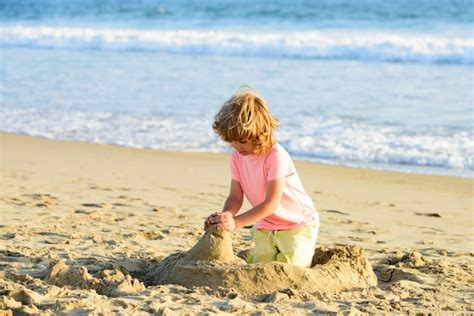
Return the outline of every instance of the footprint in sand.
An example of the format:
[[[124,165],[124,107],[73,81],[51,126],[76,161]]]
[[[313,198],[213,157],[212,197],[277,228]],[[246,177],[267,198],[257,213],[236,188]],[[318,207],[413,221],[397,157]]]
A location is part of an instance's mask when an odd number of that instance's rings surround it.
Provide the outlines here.
[[[99,208],[110,209],[114,208],[114,205],[107,203],[84,203],[80,206],[95,208]]]
[[[82,214],[89,215],[97,212],[94,210],[88,210],[78,209],[73,212],[77,214]]]
[[[2,239],[14,239],[17,235],[16,233],[10,232],[8,233],[6,233],[2,235]]]
[[[95,185],[91,185],[89,188],[93,190],[111,191],[113,191],[113,189],[111,188],[106,187],[102,187]]]
[[[151,210],[152,212],[161,213],[169,215],[172,214],[176,214],[178,210],[179,209],[175,207],[161,206],[156,206],[149,204],[148,205],[148,206],[152,207]]]
[[[118,207],[131,207],[131,205],[118,202],[114,203],[112,203],[113,206]]]
[[[353,241],[360,242],[369,242],[373,243],[377,242],[373,239],[359,236],[348,236],[347,238]]]
[[[162,189],[170,191],[180,191],[178,188],[172,187],[161,186]]]
[[[324,210],[324,209],[320,211],[324,212],[333,213],[342,215],[347,216],[351,214],[340,211],[331,209],[327,210]]]
[[[55,197],[49,194],[21,194],[21,198],[15,197],[5,197],[0,199],[7,203],[22,206],[26,205],[30,206],[51,208],[53,206],[58,204],[58,198]]]
[[[440,218],[444,217],[439,213],[427,213],[415,212],[415,215],[429,217]]]
[[[0,200],[9,204],[10,204],[21,206],[29,204],[21,199],[14,197],[2,197]]]
[[[136,197],[125,195],[121,195],[116,198],[121,199],[128,201],[139,201],[144,199]]]
[[[379,281],[379,285],[383,288],[397,283],[409,281],[424,285],[435,285],[437,281],[434,277],[422,272],[427,272],[434,269],[435,271],[438,263],[421,255],[420,253],[415,252],[411,252],[398,256],[387,258],[383,263],[389,265],[381,265],[373,267]]]
[[[165,235],[159,231],[146,231],[138,233],[146,239],[151,240],[161,240],[165,238]]]
[[[410,269],[406,269],[393,267],[389,267],[383,266],[385,267],[374,267],[374,271],[376,274],[381,284],[381,287],[384,288],[384,287],[403,280],[415,282],[421,284],[429,284],[434,282],[431,278],[424,277],[419,273],[414,270]]]
[[[372,201],[368,201],[367,204],[371,206],[381,206],[392,207],[396,207],[396,205],[397,204],[388,202]]]
[[[41,207],[51,208],[53,206],[58,204],[58,198],[55,197],[49,194],[24,194],[21,196],[24,196],[28,198],[32,201],[30,205],[32,206]]]

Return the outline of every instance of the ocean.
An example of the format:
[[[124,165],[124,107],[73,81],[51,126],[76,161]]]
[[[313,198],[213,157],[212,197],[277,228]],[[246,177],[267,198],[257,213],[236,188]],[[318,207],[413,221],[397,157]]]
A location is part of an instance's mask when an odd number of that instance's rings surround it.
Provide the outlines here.
[[[278,140],[295,159],[376,169],[467,177],[474,177],[474,0],[407,0],[245,1],[188,1],[0,0],[0,131],[60,139],[179,151],[228,152],[230,148],[213,133],[211,126],[213,117],[222,103],[242,85],[249,85],[267,100],[273,113],[281,122],[276,134]]]

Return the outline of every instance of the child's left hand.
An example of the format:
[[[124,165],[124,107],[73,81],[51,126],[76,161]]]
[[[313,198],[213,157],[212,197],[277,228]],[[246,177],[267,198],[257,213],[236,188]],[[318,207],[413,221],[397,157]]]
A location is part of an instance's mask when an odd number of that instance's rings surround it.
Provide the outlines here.
[[[224,230],[233,231],[236,227],[235,221],[233,216],[231,213],[227,212],[222,212],[213,217],[213,224],[216,228],[220,230]]]

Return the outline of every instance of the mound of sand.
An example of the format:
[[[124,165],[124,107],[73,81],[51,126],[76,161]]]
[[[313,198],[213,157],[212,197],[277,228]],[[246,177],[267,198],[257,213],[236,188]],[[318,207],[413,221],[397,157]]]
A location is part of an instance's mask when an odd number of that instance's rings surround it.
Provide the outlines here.
[[[231,288],[245,296],[267,293],[287,288],[291,288],[308,292],[331,293],[353,288],[365,288],[377,285],[377,279],[368,260],[364,256],[363,250],[358,247],[348,247],[332,249],[326,249],[318,248],[314,256],[312,268],[304,268],[276,262],[253,264],[248,265],[242,260],[235,257],[233,253],[230,233],[211,229],[206,232],[192,249],[186,253],[179,253],[173,254],[163,260],[160,264],[149,271],[145,279],[146,285],[177,284],[190,288],[197,286],[207,286],[214,289],[221,287]]]
[[[99,272],[97,275],[93,276],[89,274],[86,268],[82,266],[76,267],[68,267],[62,260],[58,260],[51,263],[46,274],[46,281],[51,284],[61,287],[67,286],[75,288],[88,289],[94,289],[97,293],[111,297],[116,297],[142,291],[145,289],[143,284],[129,275],[124,275],[119,269],[110,269]]]
[[[225,262],[234,262],[236,259],[233,252],[232,245],[232,239],[230,233],[226,231],[220,231],[212,228],[207,231],[202,238],[198,241],[194,247],[187,252],[186,257],[186,261],[198,261],[200,260]]]

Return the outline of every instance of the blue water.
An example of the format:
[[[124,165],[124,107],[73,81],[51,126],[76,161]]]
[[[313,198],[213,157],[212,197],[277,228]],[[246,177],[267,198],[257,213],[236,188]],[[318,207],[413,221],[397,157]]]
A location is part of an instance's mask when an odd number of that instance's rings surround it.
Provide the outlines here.
[[[268,101],[273,112],[280,120],[276,138],[298,159],[371,168],[474,177],[474,1],[348,1],[162,1],[158,4],[154,1],[26,1],[0,0],[0,47],[1,51],[0,130],[52,138],[187,151],[227,152],[228,147],[215,136],[211,128],[212,118],[221,103],[243,84],[251,85]]]

